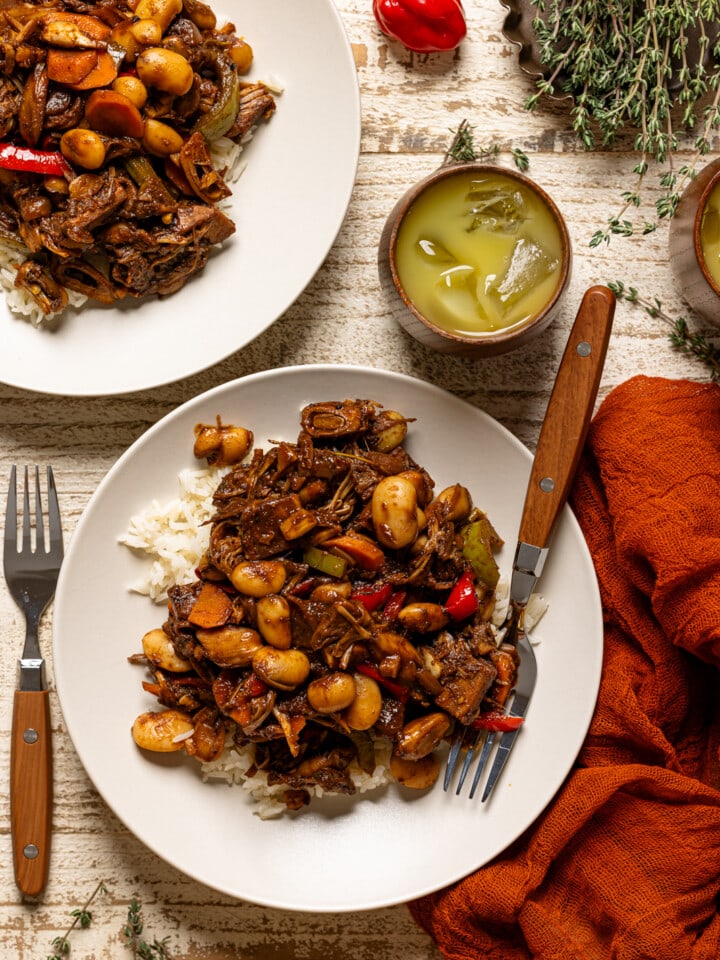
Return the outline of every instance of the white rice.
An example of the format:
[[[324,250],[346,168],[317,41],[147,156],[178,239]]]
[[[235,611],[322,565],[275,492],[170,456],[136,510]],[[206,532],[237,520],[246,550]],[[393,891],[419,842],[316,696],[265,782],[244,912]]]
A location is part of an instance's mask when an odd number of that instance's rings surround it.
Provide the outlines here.
[[[220,469],[185,469],[178,476],[179,495],[162,505],[156,499],[141,513],[131,518],[127,532],[118,541],[150,560],[146,575],[131,587],[132,591],[148,596],[157,603],[165,603],[169,586],[192,582],[195,578],[195,570],[207,548],[209,537],[208,523],[214,512],[212,496],[224,472]]]
[[[253,813],[263,820],[279,817],[287,811],[284,797],[288,788],[286,784],[268,785],[265,771],[258,771],[252,776],[246,776],[254,761],[254,747],[250,744],[238,749],[229,737],[224,753],[217,760],[201,765],[201,774],[205,781],[223,781],[230,786],[240,785],[253,802]],[[370,775],[353,762],[348,769],[358,794],[363,794],[395,782],[390,770],[391,745],[386,741],[375,741],[375,768]],[[325,792],[319,785],[306,788],[311,798],[321,798]]]
[[[0,285],[5,292],[5,298],[9,310],[19,318],[29,321],[35,327],[48,326],[59,313],[46,314],[27,290],[15,285],[16,272],[20,265],[27,259],[28,251],[23,247],[0,242]],[[78,309],[86,303],[88,298],[83,294],[70,290],[66,290],[68,297],[68,306]]]
[[[505,633],[505,626],[510,610],[510,579],[502,575],[498,582],[495,593],[495,605],[493,610],[492,623],[498,634],[498,643],[500,643]],[[548,609],[548,602],[541,594],[533,593],[530,597],[526,606],[524,617],[524,629],[530,635]],[[531,638],[533,643],[537,642],[536,638]]]

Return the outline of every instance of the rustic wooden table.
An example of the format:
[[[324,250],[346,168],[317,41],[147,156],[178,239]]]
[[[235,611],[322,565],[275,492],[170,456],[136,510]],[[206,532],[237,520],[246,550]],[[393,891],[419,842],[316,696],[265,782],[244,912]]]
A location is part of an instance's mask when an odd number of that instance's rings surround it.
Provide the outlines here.
[[[36,394],[0,385],[0,477],[7,478],[11,463],[52,463],[57,476],[67,540],[96,485],[122,452],[151,425],[182,402],[224,381],[265,369],[314,362],[355,362],[406,373],[449,389],[491,414],[533,448],[556,367],[581,294],[590,284],[616,279],[637,285],[645,295],[659,298],[671,314],[687,312],[675,289],[668,262],[666,225],[650,236],[617,240],[593,250],[587,240],[618,209],[620,192],[632,181],[633,154],[619,146],[609,152],[583,153],[572,136],[567,103],[545,103],[531,115],[522,106],[533,85],[519,69],[517,51],[501,34],[505,11],[497,0],[466,1],[469,37],[453,55],[422,57],[387,42],[374,24],[370,0],[336,0],[354,53],[362,96],[362,146],[355,190],[343,226],[325,263],[296,303],[251,345],[211,369],[163,388],[112,398],[65,398]],[[553,196],[568,222],[575,254],[572,282],[558,323],[530,346],[491,362],[476,362],[434,355],[404,334],[390,318],[377,282],[376,249],[383,221],[400,192],[439,164],[453,131],[465,117],[475,126],[476,145],[499,145],[501,162],[509,163],[513,146],[528,153],[531,175]],[[22,900],[12,878],[8,787],[0,792],[0,955],[37,960],[51,953],[51,940],[65,931],[71,911],[81,906],[100,880],[109,888],[94,904],[92,926],[73,935],[71,956],[108,960],[124,955],[119,938],[130,898],[142,901],[149,935],[168,936],[172,958],[241,958],[427,960],[440,956],[432,942],[416,927],[404,906],[348,915],[300,914],[267,909],[219,895],[170,868],[127,832],[94,791],[72,747],[51,685],[55,772],[54,839],[49,885],[41,896]],[[600,396],[636,373],[706,380],[707,370],[670,347],[667,327],[638,308],[619,304]],[[3,649],[0,661],[0,766],[3,784],[8,783],[11,704],[23,619],[2,584],[0,591]],[[49,656],[51,615],[43,626],[43,649]],[[659,189],[654,173],[648,179],[649,203]]]

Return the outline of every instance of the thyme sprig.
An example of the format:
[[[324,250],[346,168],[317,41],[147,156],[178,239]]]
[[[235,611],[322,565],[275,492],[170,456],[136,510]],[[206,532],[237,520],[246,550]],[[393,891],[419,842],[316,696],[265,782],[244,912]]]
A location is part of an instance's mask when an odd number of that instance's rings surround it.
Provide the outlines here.
[[[656,298],[644,298],[635,287],[626,285],[620,281],[612,281],[607,284],[618,299],[636,305],[644,310],[650,317],[660,319],[670,327],[669,339],[672,346],[677,350],[694,357],[709,369],[712,381],[720,381],[720,348],[710,343],[701,335],[690,330],[688,323],[684,317],[673,317],[666,313],[660,300]]]
[[[48,955],[47,960],[63,960],[70,952],[70,935],[77,926],[84,929],[89,927],[92,921],[92,914],[89,908],[100,893],[106,893],[107,889],[103,881],[100,881],[81,908],[71,911],[70,915],[74,918],[64,935],[53,938],[52,945],[55,951],[50,955]]]
[[[543,95],[569,94],[572,99],[572,128],[584,148],[591,149],[598,143],[610,146],[625,129],[633,132],[633,149],[639,154],[633,186],[622,193],[620,210],[591,239],[591,246],[608,243],[613,236],[632,236],[639,228],[644,235],[656,229],[658,221],[673,217],[685,182],[694,176],[700,161],[711,149],[711,136],[720,124],[720,0],[530,0],[537,12],[533,24],[545,73],[537,82],[535,93],[526,100],[526,108],[533,110]],[[669,168],[659,177],[663,193],[655,203],[655,220],[646,220],[638,229],[631,216],[641,205],[643,184],[651,161]],[[672,156],[680,149],[680,135],[694,136],[694,155],[676,170]]]
[[[142,937],[144,926],[141,904],[134,897],[127,908],[127,919],[122,931],[125,947],[131,950],[134,960],[170,960],[170,955],[167,950],[168,937],[161,940],[153,939],[151,944]],[[70,936],[76,928],[87,928],[91,925],[93,915],[89,908],[99,894],[109,892],[104,882],[100,880],[83,907],[70,911],[73,920],[64,935],[54,938],[52,942],[53,953],[47,956],[47,960],[65,960],[71,952]]]
[[[453,139],[445,155],[443,163],[458,162],[492,161],[500,154],[500,147],[494,143],[488,146],[476,146],[474,136],[474,127],[465,118],[456,131],[450,131],[453,135]],[[522,173],[529,169],[529,159],[525,153],[518,148],[512,148],[511,155],[516,166]]]
[[[141,904],[134,898],[128,907],[127,922],[123,928],[123,934],[125,938],[124,946],[131,950],[133,958],[141,960],[169,960],[170,956],[166,947],[169,937],[165,937],[160,941],[154,938],[152,943],[146,942],[142,937],[144,926]]]

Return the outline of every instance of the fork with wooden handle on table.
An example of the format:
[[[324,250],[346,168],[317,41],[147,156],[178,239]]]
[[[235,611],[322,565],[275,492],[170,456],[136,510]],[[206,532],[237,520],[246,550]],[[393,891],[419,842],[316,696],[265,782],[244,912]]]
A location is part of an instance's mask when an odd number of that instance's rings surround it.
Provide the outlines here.
[[[37,895],[47,883],[50,853],[52,788],[51,726],[44,660],[40,651],[38,633],[40,619],[54,593],[63,556],[63,542],[57,495],[51,467],[47,467],[47,508],[43,510],[39,468],[34,468],[34,510],[31,514],[29,470],[25,469],[21,528],[18,532],[18,515],[16,468],[12,466],[5,521],[3,560],[5,578],[11,595],[24,614],[26,623],[25,643],[19,663],[19,684],[14,696],[11,742],[11,828],[15,877],[19,889],[25,894]],[[47,533],[45,526],[43,512],[47,512]]]

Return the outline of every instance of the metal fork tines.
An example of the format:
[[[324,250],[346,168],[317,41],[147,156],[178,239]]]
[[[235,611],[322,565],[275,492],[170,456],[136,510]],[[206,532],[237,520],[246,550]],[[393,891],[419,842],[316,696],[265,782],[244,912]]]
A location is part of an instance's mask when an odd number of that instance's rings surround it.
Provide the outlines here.
[[[466,730],[455,735],[447,761],[443,788],[448,791],[461,758],[462,762],[455,793],[460,795],[475,758],[479,751],[479,756],[468,796],[470,800],[474,797],[493,749],[497,745],[493,763],[480,801],[485,802],[492,792],[519,733],[519,728],[503,732]],[[517,647],[521,660],[519,675],[507,716],[511,718],[524,718],[526,714],[537,676],[536,658],[524,632],[518,635]]]
[[[20,662],[21,669],[20,690],[38,690],[44,688],[43,663],[38,640],[38,628],[40,619],[54,593],[63,555],[62,530],[57,495],[52,468],[47,466],[47,530],[40,486],[40,469],[34,467],[34,504],[31,512],[30,478],[27,466],[24,472],[24,486],[21,528],[18,532],[17,485],[17,471],[14,465],[11,470],[5,524],[3,557],[5,578],[13,598],[25,615],[26,623],[25,644]]]

